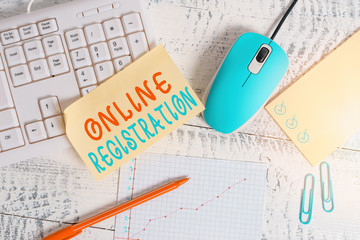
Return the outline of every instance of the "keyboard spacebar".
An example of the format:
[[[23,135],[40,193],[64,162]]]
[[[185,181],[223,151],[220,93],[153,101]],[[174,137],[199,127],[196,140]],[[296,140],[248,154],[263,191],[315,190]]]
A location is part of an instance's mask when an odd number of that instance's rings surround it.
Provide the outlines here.
[[[13,103],[8,85],[6,77],[5,72],[1,71],[0,74],[0,110],[13,107],[14,106]]]

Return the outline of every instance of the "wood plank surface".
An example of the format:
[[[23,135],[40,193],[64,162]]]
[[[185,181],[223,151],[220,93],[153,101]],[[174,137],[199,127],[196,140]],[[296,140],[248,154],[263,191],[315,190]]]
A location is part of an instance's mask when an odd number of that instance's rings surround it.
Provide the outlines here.
[[[335,211],[329,214],[322,211],[320,197],[319,168],[310,166],[305,159],[263,108],[254,120],[236,133],[224,135],[209,128],[199,115],[150,148],[148,152],[166,154],[260,162],[268,162],[267,182],[262,239],[357,239],[360,234],[360,206],[358,202],[360,195],[360,133],[356,134],[325,159],[331,166],[335,195]],[[38,239],[67,225],[78,221],[116,204],[118,172],[113,173],[98,184],[72,148],[61,152],[39,157],[8,166],[0,169],[0,239],[8,240],[17,239]],[[191,85],[200,97],[232,44],[242,33],[250,31],[270,35],[281,15],[289,5],[290,0],[157,0],[143,0],[145,8],[159,42],[163,44]],[[274,93],[274,97],[292,84],[303,73],[358,29],[360,25],[360,0],[300,0],[279,33],[276,40],[287,53],[290,60],[289,70]],[[313,221],[308,225],[304,225],[299,222],[299,209],[304,176],[311,172],[317,179],[315,191]],[[112,239],[114,231],[114,217],[86,230],[75,239]],[[0,2],[0,17],[3,18],[25,13],[27,1],[8,0]],[[63,3],[69,0],[37,0],[32,9],[37,9]]]

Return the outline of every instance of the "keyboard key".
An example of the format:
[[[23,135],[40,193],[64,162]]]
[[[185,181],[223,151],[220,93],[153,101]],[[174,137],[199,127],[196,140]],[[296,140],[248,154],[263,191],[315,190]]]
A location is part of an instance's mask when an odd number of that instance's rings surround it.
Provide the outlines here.
[[[83,68],[76,71],[76,74],[78,82],[80,88],[86,87],[97,83],[95,73],[93,67],[85,67],[87,68]]]
[[[16,113],[15,109],[11,108],[13,109],[9,109],[1,111],[0,112],[0,131],[18,126],[19,124]]]
[[[6,45],[20,41],[20,38],[19,33],[17,29],[13,29],[1,33],[1,40],[3,45]]]
[[[91,44],[99,42],[105,41],[105,37],[101,24],[94,24],[92,25],[87,26],[83,29],[85,30],[85,34],[88,44]]]
[[[38,40],[34,40],[36,41],[27,42],[23,45],[25,54],[28,61],[31,61],[37,59],[44,58],[45,56],[43,48],[41,42]]]
[[[10,73],[13,83],[14,87],[18,86],[31,82],[31,76],[27,65],[20,65],[10,68]]]
[[[0,133],[0,143],[2,150],[7,150],[22,146],[24,145],[24,141],[20,128],[14,128],[9,130],[1,132]]]
[[[48,56],[60,53],[63,53],[64,51],[61,41],[61,39],[59,35],[55,35],[43,39],[42,41],[43,43],[46,55]]]
[[[55,55],[48,58],[48,62],[50,69],[52,76],[64,73],[69,71],[69,67],[64,54],[57,54],[59,55]]]
[[[47,136],[44,124],[42,121],[38,121],[36,122],[30,123],[26,125],[25,126],[25,127],[30,144],[31,143],[37,142],[43,140],[47,138]]]
[[[86,46],[86,42],[84,34],[82,29],[75,29],[65,33],[66,40],[68,44],[69,49],[72,50],[77,48],[84,47]]]
[[[101,82],[105,80],[109,77],[113,75],[114,73],[114,69],[113,64],[109,61],[101,63],[95,65],[95,71],[99,82]]]
[[[16,46],[9,48],[5,49],[5,54],[8,64],[9,67],[16,66],[14,65],[22,64],[26,63],[24,52],[21,46]]]
[[[36,25],[35,24],[31,24],[19,28],[19,30],[20,36],[22,40],[28,39],[39,35],[39,33]]]
[[[76,15],[77,18],[83,18],[84,17],[82,12],[78,12]]]
[[[41,59],[29,63],[29,66],[30,70],[33,80],[39,80],[50,76],[50,72],[46,61],[45,59]]]
[[[0,70],[4,70],[4,67],[3,62],[0,56]]]
[[[49,98],[41,99],[39,102],[40,107],[42,114],[42,116],[45,118],[61,114],[61,110],[59,105],[58,98],[54,96]]]
[[[10,90],[8,85],[6,76],[5,72],[1,71],[0,74],[0,110],[13,107],[14,105],[11,97]]]
[[[124,31],[121,24],[120,19],[113,19],[111,20],[106,21],[103,23],[104,31],[105,29],[105,34],[107,39],[111,39],[117,37],[124,36]]]
[[[41,35],[44,35],[49,33],[54,32],[58,30],[58,27],[55,19],[48,19],[50,20],[43,21],[39,23],[38,24],[39,31]]]
[[[82,68],[80,67],[88,66],[92,64],[91,61],[88,49],[86,48],[82,48],[80,49],[76,49],[78,50],[71,51],[71,58],[75,69]]]
[[[118,58],[113,61],[115,68],[116,72],[118,72],[122,70],[124,68],[131,63],[131,57],[129,56],[126,56]]]
[[[130,54],[129,50],[125,37],[121,37],[113,40],[110,40],[108,43],[112,57],[115,58],[126,55],[128,55]]]
[[[143,30],[143,27],[139,13],[132,13],[122,17],[123,26],[126,33],[127,34]]]
[[[95,85],[93,86],[92,86],[85,88],[81,89],[81,93],[83,97],[84,96],[91,92],[93,90],[98,86]]]
[[[90,9],[83,12],[83,16],[85,17],[92,16],[98,14],[98,12],[97,8],[92,8],[94,9]]]
[[[111,58],[109,50],[107,44],[104,42],[96,44],[90,46],[90,51],[92,58],[93,62],[96,63],[107,60],[110,60]]]
[[[56,117],[45,119],[44,123],[45,123],[46,130],[49,137],[53,137],[65,134],[65,129],[64,122],[62,116],[56,116]]]
[[[128,36],[128,40],[130,47],[131,54],[134,60],[149,51],[149,49],[146,38],[144,32],[140,32],[129,35]]]
[[[98,12],[103,13],[101,12],[105,12],[113,9],[112,4],[108,4],[100,7],[98,7]]]

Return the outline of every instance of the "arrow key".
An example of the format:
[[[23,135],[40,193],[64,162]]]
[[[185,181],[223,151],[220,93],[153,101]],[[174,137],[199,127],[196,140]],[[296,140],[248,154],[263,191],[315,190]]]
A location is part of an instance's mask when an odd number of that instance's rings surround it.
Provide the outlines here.
[[[61,110],[59,104],[58,98],[54,96],[49,98],[41,99],[39,102],[40,107],[42,114],[42,116],[45,118],[61,114]]]
[[[79,87],[82,88],[92,85],[93,85],[97,83],[95,73],[93,67],[85,67],[87,68],[83,68],[76,71],[76,74],[78,82]]]
[[[25,127],[30,144],[31,143],[37,142],[43,140],[47,138],[47,135],[44,124],[42,121],[35,121],[37,122],[30,123],[26,125],[25,126]]]
[[[44,121],[47,133],[49,137],[53,137],[65,134],[65,127],[64,122],[62,116],[58,116],[50,118],[49,118]]]

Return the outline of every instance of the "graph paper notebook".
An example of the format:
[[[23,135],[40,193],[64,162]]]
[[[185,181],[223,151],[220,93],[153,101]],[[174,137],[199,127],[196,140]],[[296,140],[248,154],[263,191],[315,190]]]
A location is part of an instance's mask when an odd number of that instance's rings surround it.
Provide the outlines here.
[[[121,168],[119,184],[119,203],[122,203],[167,183],[185,177],[191,177],[189,182],[175,190],[118,215],[117,214],[114,239],[165,240],[171,239],[175,240],[216,239],[260,239],[261,235],[265,188],[265,181],[267,164],[245,162],[162,155],[143,154],[127,163]]]

